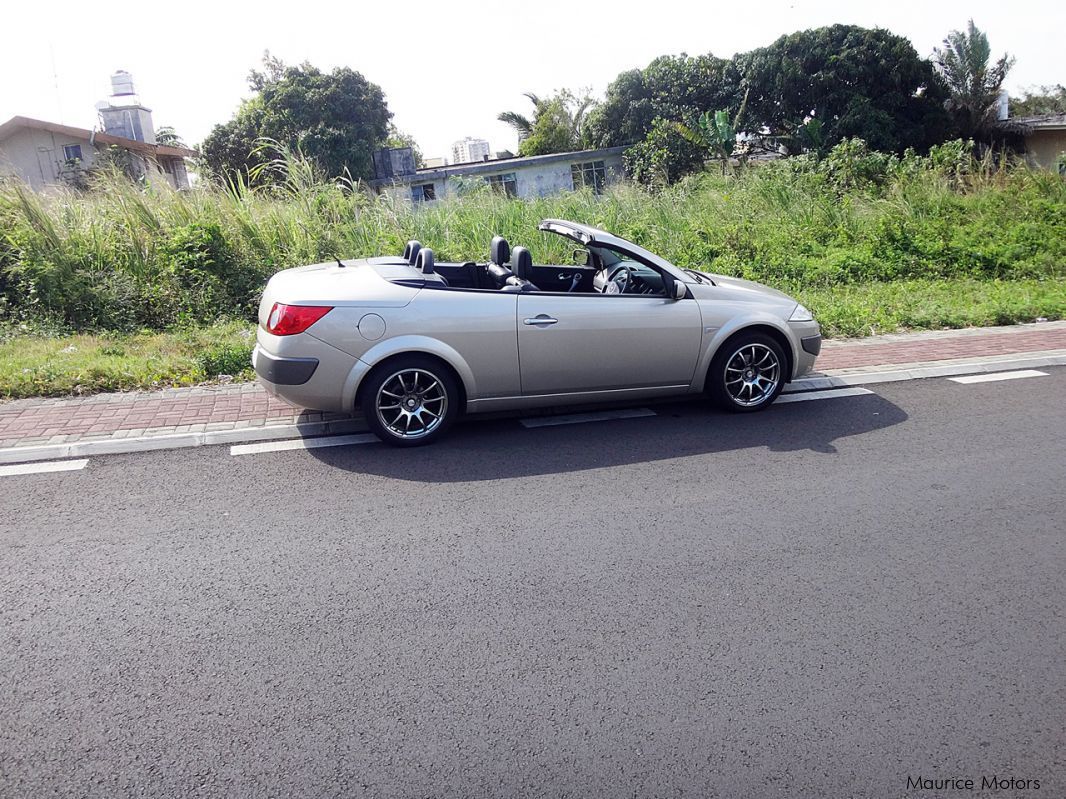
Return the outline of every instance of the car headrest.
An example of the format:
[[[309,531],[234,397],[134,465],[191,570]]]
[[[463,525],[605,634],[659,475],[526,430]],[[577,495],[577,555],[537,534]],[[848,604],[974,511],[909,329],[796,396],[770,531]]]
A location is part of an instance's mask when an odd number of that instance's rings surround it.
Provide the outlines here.
[[[414,267],[418,253],[421,250],[422,246],[417,240],[409,240],[404,249],[402,257],[411,265]]]
[[[491,240],[489,262],[499,265],[505,265],[510,261],[511,255],[511,250],[507,240],[500,236],[496,236]]]
[[[531,254],[526,248],[520,246],[513,249],[512,254],[512,270],[519,279],[529,281],[532,277],[532,268],[533,264]]]
[[[420,248],[417,253],[415,267],[420,270],[423,274],[433,274],[435,261],[433,251],[429,248]]]

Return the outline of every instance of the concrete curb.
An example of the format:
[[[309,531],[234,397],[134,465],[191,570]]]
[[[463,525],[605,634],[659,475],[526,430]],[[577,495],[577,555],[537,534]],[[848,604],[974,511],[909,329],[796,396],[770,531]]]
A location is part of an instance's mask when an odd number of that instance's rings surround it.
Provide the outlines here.
[[[827,374],[816,373],[800,379],[786,386],[783,393],[793,393],[851,386],[968,374],[976,374],[1044,366],[1066,365],[1066,350],[1043,351],[947,361],[936,361],[849,370],[840,370]]]
[[[368,428],[361,418],[214,431],[179,433],[9,448],[0,450],[0,465],[49,460],[185,448],[211,445],[243,443],[293,438],[365,432]],[[833,374],[816,373],[789,384],[783,393],[797,393],[868,384],[1001,371],[1044,366],[1066,365],[1066,350],[1045,351],[949,361],[929,362],[839,371]]]
[[[230,444],[362,432],[368,430],[363,419],[342,419],[325,422],[278,425],[227,430],[183,433],[77,442],[0,449],[0,464],[9,464],[110,454],[122,454],[158,450],[164,450],[222,444]]]

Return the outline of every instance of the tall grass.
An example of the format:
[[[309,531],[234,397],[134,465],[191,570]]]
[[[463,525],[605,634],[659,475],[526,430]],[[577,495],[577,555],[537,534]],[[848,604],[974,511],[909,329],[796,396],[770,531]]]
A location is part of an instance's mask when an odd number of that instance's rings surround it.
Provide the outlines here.
[[[263,283],[276,270],[311,262],[400,252],[409,237],[433,247],[439,260],[485,260],[491,236],[500,234],[531,249],[537,263],[566,259],[572,246],[564,239],[535,232],[538,220],[547,217],[569,218],[602,227],[637,242],[677,264],[763,281],[800,294],[840,297],[842,287],[893,282],[944,280],[1049,282],[1061,298],[1066,262],[1066,184],[1058,175],[1030,170],[1023,165],[973,161],[960,147],[946,147],[927,158],[882,156],[851,142],[822,162],[799,158],[749,169],[738,177],[704,174],[654,195],[625,183],[598,197],[584,191],[522,202],[483,190],[416,208],[342,182],[322,180],[297,157],[287,153],[271,165],[282,178],[272,188],[251,189],[242,183],[177,192],[158,187],[143,189],[115,176],[103,176],[88,194],[69,190],[37,195],[16,181],[0,182],[0,322],[68,330],[158,329],[225,318],[251,318]]]

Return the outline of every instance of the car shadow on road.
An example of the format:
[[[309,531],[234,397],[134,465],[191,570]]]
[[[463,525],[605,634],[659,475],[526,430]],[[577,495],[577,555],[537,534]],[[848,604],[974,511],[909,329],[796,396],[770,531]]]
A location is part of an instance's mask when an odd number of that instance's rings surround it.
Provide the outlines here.
[[[776,452],[810,451],[831,455],[836,452],[835,441],[881,430],[904,422],[909,417],[902,409],[876,394],[783,404],[755,414],[728,414],[709,409],[704,403],[688,401],[650,405],[656,416],[594,423],[524,428],[516,418],[484,420],[473,417],[457,425],[440,442],[423,448],[399,449],[380,444],[312,449],[307,452],[328,466],[349,471],[420,482],[441,483],[493,480],[562,473],[760,447]]]

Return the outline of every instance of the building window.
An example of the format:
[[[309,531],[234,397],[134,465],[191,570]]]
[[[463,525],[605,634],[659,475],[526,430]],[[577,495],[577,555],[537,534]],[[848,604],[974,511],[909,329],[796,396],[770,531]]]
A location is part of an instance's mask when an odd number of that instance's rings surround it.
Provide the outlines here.
[[[517,189],[516,174],[513,172],[499,175],[490,175],[485,178],[488,183],[494,190],[503,194],[508,197],[517,197]]]
[[[417,203],[436,200],[435,187],[433,183],[411,186],[411,197],[413,202]]]
[[[71,145],[64,145],[63,149],[64,153],[64,159],[69,162],[78,161],[82,161],[82,154],[81,145],[77,144]]]
[[[606,183],[606,175],[605,161],[600,161],[572,164],[571,168],[574,190],[585,187],[589,188],[596,194],[603,193]]]

